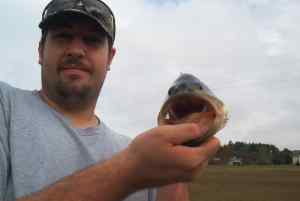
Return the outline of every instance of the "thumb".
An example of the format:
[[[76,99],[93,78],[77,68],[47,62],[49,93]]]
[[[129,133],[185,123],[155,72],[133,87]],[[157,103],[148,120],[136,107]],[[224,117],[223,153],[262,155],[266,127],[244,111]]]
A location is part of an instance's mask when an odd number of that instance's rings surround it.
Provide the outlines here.
[[[166,138],[168,141],[170,143],[174,145],[180,145],[187,141],[199,138],[200,137],[206,133],[208,129],[208,127],[202,125],[202,126],[197,125],[199,124],[193,123],[185,123],[181,124],[174,125],[170,126],[165,126],[170,128],[171,129],[167,132],[166,133]]]

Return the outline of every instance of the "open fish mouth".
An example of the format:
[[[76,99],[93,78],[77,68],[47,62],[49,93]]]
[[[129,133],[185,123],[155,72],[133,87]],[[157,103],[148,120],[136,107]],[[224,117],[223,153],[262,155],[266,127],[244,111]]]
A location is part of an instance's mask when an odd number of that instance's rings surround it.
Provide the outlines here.
[[[213,112],[213,107],[210,102],[203,98],[203,94],[200,93],[202,92],[193,92],[195,93],[189,92],[191,93],[180,93],[174,96],[170,97],[163,107],[161,115],[159,120],[164,122],[160,122],[162,123],[173,124],[181,123],[182,120],[187,118],[187,117],[193,113],[208,112]]]
[[[228,112],[223,103],[220,99],[216,97],[206,85],[202,82],[192,75],[188,74],[183,74],[175,81],[174,85],[170,87],[167,99],[162,106],[158,115],[158,125],[171,125],[183,123],[193,123],[204,124],[209,127],[208,131],[200,138],[184,143],[184,145],[193,146],[197,146],[215,134],[225,126],[227,122],[228,118]]]

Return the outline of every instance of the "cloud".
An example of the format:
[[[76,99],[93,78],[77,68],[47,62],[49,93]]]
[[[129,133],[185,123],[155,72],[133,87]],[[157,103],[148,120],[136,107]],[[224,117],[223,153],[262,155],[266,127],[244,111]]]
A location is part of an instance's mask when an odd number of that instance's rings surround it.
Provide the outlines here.
[[[182,72],[190,72],[197,75],[211,86],[224,100],[231,109],[231,120],[228,126],[220,136],[225,142],[231,139],[238,140],[269,141],[282,147],[288,144],[279,140],[280,137],[269,140],[270,136],[282,136],[277,129],[278,121],[284,121],[280,115],[274,115],[278,109],[299,101],[299,96],[295,94],[296,87],[299,82],[298,57],[294,50],[295,42],[300,40],[293,36],[299,29],[294,22],[298,16],[296,9],[300,4],[288,1],[275,3],[268,1],[250,1],[246,2],[228,1],[189,1],[178,5],[158,6],[141,5],[130,15],[135,17],[127,21],[126,12],[120,13],[119,18],[127,22],[120,25],[118,46],[119,52],[118,59],[114,64],[115,68],[123,67],[112,72],[111,79],[118,80],[119,85],[114,88],[120,88],[124,74],[131,75],[124,78],[129,89],[128,97],[134,97],[134,103],[140,107],[137,114],[134,110],[129,113],[145,119],[138,122],[145,122],[135,125],[134,120],[125,128],[135,133],[133,127],[142,130],[149,125],[154,125],[155,113],[160,105],[169,85]],[[298,106],[285,112],[294,118],[289,119],[295,123],[285,124],[286,136],[291,136],[300,127],[296,125]],[[158,100],[143,106],[149,99]],[[146,108],[144,115],[141,108]],[[125,116],[128,111],[123,111]],[[132,115],[129,119],[135,119]],[[152,124],[148,123],[151,119]]]

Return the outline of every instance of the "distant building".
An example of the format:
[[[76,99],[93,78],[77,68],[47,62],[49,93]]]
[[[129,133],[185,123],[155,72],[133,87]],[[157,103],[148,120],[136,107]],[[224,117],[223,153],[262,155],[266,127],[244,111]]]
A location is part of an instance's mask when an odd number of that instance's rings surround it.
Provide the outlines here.
[[[296,150],[298,151],[293,151],[293,156],[292,161],[293,159],[293,164],[298,165],[300,165],[300,150]]]
[[[209,161],[210,166],[211,165],[221,165],[222,163],[222,162],[221,158],[217,157],[215,157],[213,158]]]
[[[228,163],[230,165],[238,165],[238,166],[242,165],[242,159],[239,158],[235,156],[231,158]]]

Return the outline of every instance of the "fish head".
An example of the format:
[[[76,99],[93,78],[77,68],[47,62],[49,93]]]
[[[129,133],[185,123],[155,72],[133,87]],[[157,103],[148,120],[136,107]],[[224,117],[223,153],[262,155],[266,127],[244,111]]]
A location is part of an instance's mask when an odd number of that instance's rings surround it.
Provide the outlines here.
[[[228,119],[227,111],[222,101],[216,97],[210,89],[201,81],[193,75],[184,73],[179,76],[171,86],[168,91],[167,99],[162,106],[158,115],[158,125],[164,125],[169,124],[171,125],[183,123],[196,123],[201,125],[205,125],[209,127],[209,129],[201,138],[185,143],[185,145],[190,146],[196,146],[200,144],[218,131],[224,127]]]
[[[177,78],[169,89],[168,92],[168,96],[175,96],[181,94],[190,94],[198,92],[202,92],[210,95],[214,95],[212,91],[209,89],[207,85],[206,85],[196,77],[194,75],[185,73],[181,73],[181,75]]]

